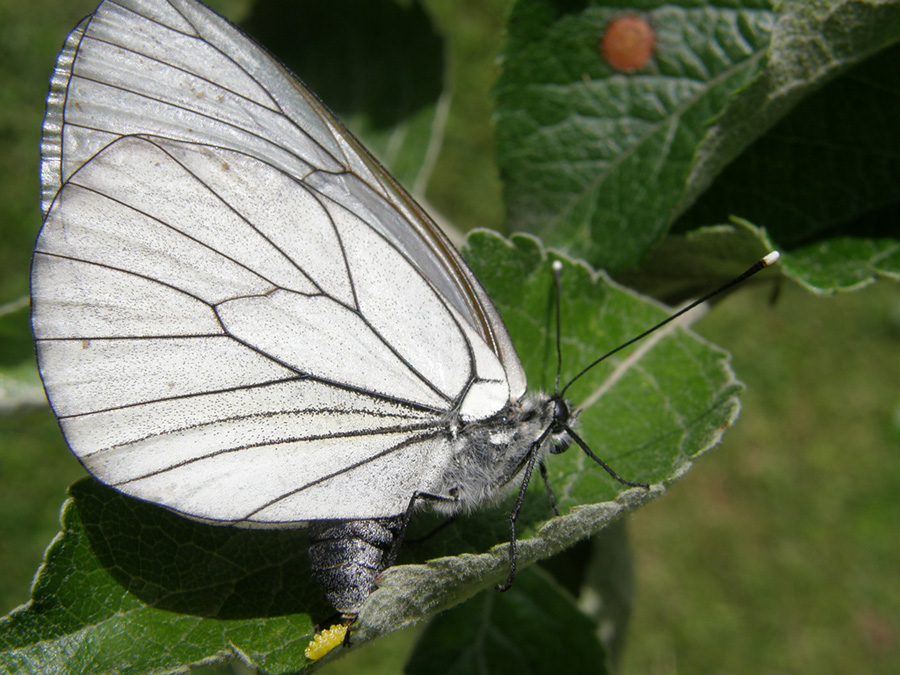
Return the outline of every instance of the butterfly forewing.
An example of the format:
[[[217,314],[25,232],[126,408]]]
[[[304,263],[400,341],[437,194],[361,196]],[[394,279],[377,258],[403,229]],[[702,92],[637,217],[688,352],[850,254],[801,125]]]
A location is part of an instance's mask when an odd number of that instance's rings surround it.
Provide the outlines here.
[[[433,223],[304,86],[232,26],[192,0],[106,2],[70,36],[57,63],[44,131],[42,175],[47,216],[35,250],[32,277],[33,319],[40,369],[51,403],[72,450],[96,477],[130,494],[205,520],[256,523],[383,517],[402,513],[415,490],[426,490],[446,472],[449,417],[454,411],[469,419],[484,419],[524,393],[525,378],[501,320],[478,282]]]
[[[146,134],[236,150],[258,159],[305,183],[360,216],[405,255],[502,360],[515,399],[525,392],[524,373],[502,322],[488,297],[451,244],[430,219],[308,89],[261,48],[226,21],[193,0],[146,1],[103,2],[90,19],[74,30],[59,58],[53,79],[44,131],[42,172],[45,210],[61,183],[111,141],[128,134]]]

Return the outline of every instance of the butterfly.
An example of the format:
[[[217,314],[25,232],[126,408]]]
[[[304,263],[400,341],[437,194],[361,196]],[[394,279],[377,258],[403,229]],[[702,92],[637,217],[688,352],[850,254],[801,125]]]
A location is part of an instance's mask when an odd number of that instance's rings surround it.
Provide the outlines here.
[[[200,521],[244,527],[308,527],[313,572],[340,615],[350,623],[374,588],[376,576],[395,559],[411,515],[424,507],[451,516],[481,507],[518,488],[510,523],[510,586],[515,572],[515,521],[535,467],[546,477],[544,457],[576,444],[624,485],[644,486],[618,477],[573,430],[564,386],[551,395],[526,393],[526,376],[498,310],[459,253],[425,212],[301,82],[237,28],[195,0],[106,0],[69,35],[54,68],[43,131],[41,172],[43,221],[32,263],[32,322],[39,368],[50,405],[71,450],[94,477],[121,492]]]

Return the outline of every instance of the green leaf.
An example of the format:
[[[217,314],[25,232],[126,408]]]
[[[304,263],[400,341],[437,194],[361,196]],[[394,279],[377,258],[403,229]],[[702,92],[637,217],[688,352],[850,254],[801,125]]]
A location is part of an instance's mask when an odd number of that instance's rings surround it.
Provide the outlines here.
[[[735,216],[751,221],[766,232],[761,238],[787,253],[783,270],[802,284],[819,292],[856,288],[881,275],[897,277],[896,249],[900,176],[897,129],[890,114],[899,86],[895,65],[900,34],[900,2],[857,0],[788,1],[776,4],[748,1],[710,8],[703,3],[639,3],[656,34],[656,52],[650,64],[632,74],[614,73],[592,47],[612,15],[624,12],[588,4],[568,13],[536,0],[518,0],[505,52],[505,70],[497,89],[500,162],[508,185],[509,212],[514,225],[542,234],[548,242],[583,254],[593,263],[619,273],[647,261],[641,270],[622,277],[645,288],[685,284],[684,273],[663,278],[659,271],[660,254],[648,263],[646,257],[678,218],[674,231],[683,236],[696,228],[720,225]],[[720,260],[705,260],[692,274],[707,289],[712,279],[701,279],[704,267],[714,274]],[[741,234],[731,245],[748,244],[743,264],[759,246]],[[836,250],[851,256],[847,261],[834,260]],[[695,259],[703,255],[702,247],[691,254]]]
[[[33,363],[24,363],[17,366],[0,368],[0,416],[13,415],[30,408],[43,408],[46,404],[46,399],[43,387]]]
[[[683,234],[707,223],[724,222],[732,213],[765,226],[766,239],[786,251],[782,273],[817,293],[860,288],[880,277],[900,278],[900,226],[900,130],[892,114],[886,114],[900,95],[900,76],[895,65],[900,57],[900,46],[893,46],[859,65],[809,96],[722,172],[710,188],[676,223],[672,230]]]
[[[554,557],[540,562],[539,567],[550,574],[556,582],[576,598],[579,610],[594,622],[595,631],[607,651],[610,670],[615,670],[624,648],[627,630],[634,598],[634,584],[631,549],[628,543],[627,521],[620,519],[610,524],[588,540],[583,540]]]
[[[691,230],[683,234],[669,234],[651,254],[639,270],[616,275],[617,280],[631,288],[673,304],[701,296],[733,279],[747,269],[751,261],[760,259],[774,248],[764,232],[750,223],[739,219],[734,219],[732,224],[703,227]],[[755,278],[746,283],[766,282],[765,278]],[[777,272],[787,275],[784,265],[780,264]]]
[[[551,245],[578,252],[594,264],[614,271],[634,266],[643,259],[680,211],[693,159],[711,118],[724,109],[736,91],[748,85],[760,74],[776,17],[766,0],[748,0],[725,7],[693,2],[673,3],[645,2],[640,7],[656,34],[655,56],[649,65],[633,74],[616,73],[601,57],[596,46],[608,22],[623,12],[623,7],[600,6],[603,2],[571,3],[549,3],[536,0],[518,0],[511,14],[508,40],[503,51],[504,69],[496,90],[498,159],[505,182],[509,217],[514,227],[539,234]]]
[[[311,636],[313,623],[325,621],[332,612],[310,577],[303,531],[246,531],[197,523],[123,496],[89,479],[74,484],[63,514],[63,530],[50,547],[35,580],[31,602],[0,622],[0,669],[14,670],[25,664],[42,672],[174,672],[188,665],[237,658],[268,673],[290,672],[304,666],[303,649]],[[572,400],[583,407],[579,427],[595,452],[628,478],[653,482],[652,489],[624,489],[575,449],[549,459],[549,472],[563,516],[551,519],[543,486],[534,480],[520,519],[519,569],[573,545],[624,513],[656,497],[689,468],[694,458],[716,443],[738,412],[738,389],[724,353],[688,331],[670,326],[591,371],[571,389]],[[499,506],[460,520],[423,544],[406,546],[400,565],[387,571],[360,616],[354,640],[356,644],[416,622],[460,602],[505,577],[508,566],[507,499]],[[521,236],[509,241],[485,232],[471,235],[468,260],[502,310],[534,388],[552,385],[555,359],[550,343],[551,259],[533,238]],[[564,259],[562,293],[564,378],[571,377],[595,357],[667,315],[666,309],[620,288],[581,264]],[[424,516],[413,528],[425,532],[436,521]]]
[[[518,576],[516,585],[506,593],[485,592],[457,607],[436,617],[421,635],[404,671],[410,675],[425,674],[444,675],[482,672],[502,675],[507,673],[518,675],[558,672],[563,673],[606,673],[606,653],[597,635],[595,623],[577,608],[573,598],[546,573],[537,568],[532,568]]]
[[[592,619],[608,653],[610,669],[615,670],[625,648],[628,626],[634,600],[634,575],[631,551],[628,543],[627,522],[620,519],[589,540],[589,557],[584,582],[579,595],[579,608]]]
[[[0,340],[5,347],[0,358],[0,416],[14,414],[24,409],[45,406],[46,400],[35,366],[34,351],[30,326],[29,297],[23,297],[0,306]]]
[[[778,4],[778,16],[772,35],[766,63],[753,83],[733,98],[709,129],[698,148],[684,202],[689,205],[720,171],[758,136],[766,131],[801,100],[848,69],[900,40],[900,3],[896,0],[879,1],[865,0],[786,0]],[[829,143],[831,128],[819,129],[820,118],[828,119],[830,115],[826,107],[807,108],[801,119],[819,132],[816,136],[819,143]],[[880,127],[891,123],[876,110],[870,119]]]
[[[49,547],[34,582],[31,601],[0,621],[0,670],[7,672],[82,673],[161,673],[182,671],[187,664],[239,660],[270,673],[291,673],[306,662],[302,651],[314,632],[306,610],[312,606],[327,611],[309,586],[304,534],[299,531],[256,532],[199,525],[154,506],[130,499],[88,478],[73,484],[61,515],[62,531]]]
[[[900,280],[900,242],[895,238],[870,239],[851,237],[838,237],[797,249],[785,258],[783,267],[786,275],[795,279],[814,292],[825,293],[858,289],[869,285],[880,276]]]
[[[729,280],[745,269],[748,257],[760,257],[774,248],[770,234],[741,219],[733,218],[733,224],[698,228],[683,234],[669,235],[651,255],[641,270],[632,274],[620,274],[619,280],[647,294],[673,301],[696,296]],[[875,282],[879,278],[900,279],[900,240],[891,237],[835,236],[783,253],[779,267],[781,274],[817,294],[856,290]]]

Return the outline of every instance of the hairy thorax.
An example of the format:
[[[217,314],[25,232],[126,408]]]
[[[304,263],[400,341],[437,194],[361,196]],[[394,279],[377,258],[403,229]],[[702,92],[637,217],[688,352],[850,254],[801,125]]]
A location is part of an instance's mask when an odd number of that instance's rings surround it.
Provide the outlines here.
[[[524,396],[496,415],[481,421],[451,424],[452,444],[452,455],[435,489],[436,494],[453,499],[429,504],[437,511],[448,514],[465,513],[489,505],[520,484],[515,478],[520,475],[532,454],[536,453],[539,462],[552,445],[568,445],[569,439],[565,433],[544,433],[554,425],[556,404],[551,398],[542,394]],[[539,447],[535,445],[545,436]]]

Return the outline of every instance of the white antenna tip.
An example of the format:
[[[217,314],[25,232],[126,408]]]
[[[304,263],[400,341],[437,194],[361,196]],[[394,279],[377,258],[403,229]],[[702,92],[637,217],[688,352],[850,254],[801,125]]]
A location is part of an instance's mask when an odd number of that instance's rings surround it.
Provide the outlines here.
[[[558,260],[554,260],[552,264],[552,270],[557,274],[561,272],[563,267],[562,261]]]
[[[762,262],[763,262],[765,266],[770,266],[776,263],[780,258],[780,253],[777,251],[772,251],[762,258]]]

